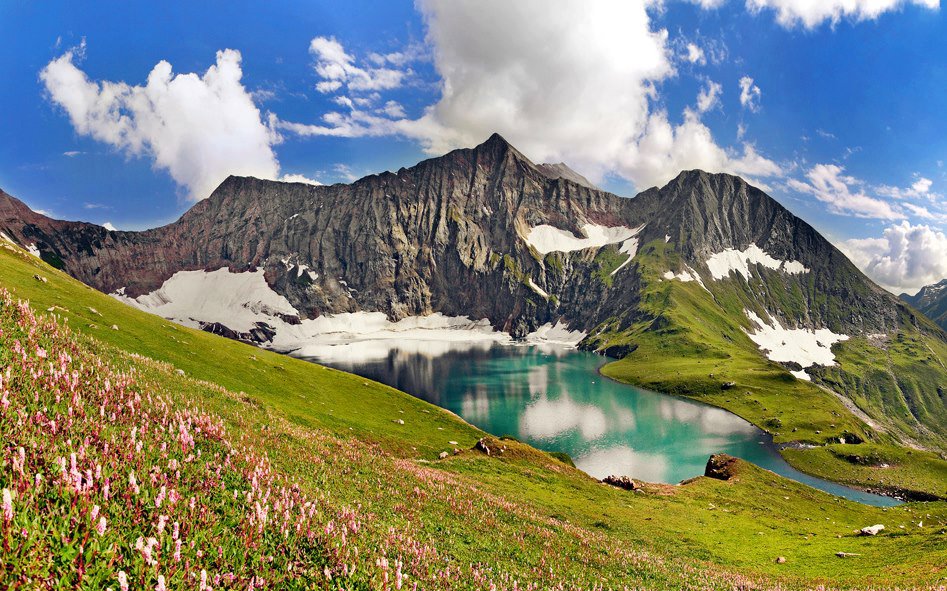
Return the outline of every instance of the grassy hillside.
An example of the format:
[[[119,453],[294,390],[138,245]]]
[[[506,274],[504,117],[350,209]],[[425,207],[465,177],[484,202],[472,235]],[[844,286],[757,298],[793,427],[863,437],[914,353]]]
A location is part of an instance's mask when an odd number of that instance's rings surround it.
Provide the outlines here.
[[[814,383],[795,379],[786,368],[766,360],[744,331],[753,330],[743,310],[766,312],[733,281],[713,284],[713,295],[698,283],[661,280],[664,272],[682,265],[672,245],[657,242],[644,246],[637,259],[644,286],[639,320],[615,318],[610,329],[590,337],[590,344],[597,348],[625,345],[636,347],[630,355],[603,368],[604,375],[655,390],[691,397],[730,410],[773,434],[775,442],[818,447],[788,450],[783,454],[793,465],[815,475],[873,489],[899,490],[947,498],[947,463],[939,453],[904,449],[897,441],[910,433],[929,444],[942,441],[941,436],[906,418],[913,416],[904,406],[903,389],[918,406],[928,401],[926,408],[914,407],[915,413],[929,413],[928,421],[947,425],[942,398],[947,371],[938,363],[947,356],[942,344],[916,331],[898,333],[884,350],[867,347],[864,339],[853,339],[835,347],[839,366],[814,371]],[[755,287],[793,308],[794,291],[783,282],[762,280]],[[871,425],[854,414],[832,390],[843,394],[873,420]],[[838,443],[841,439],[871,443],[871,447]],[[891,461],[865,460],[873,454]]]
[[[133,588],[154,589],[161,575],[169,588],[199,588],[202,570],[214,588],[247,588],[253,576],[256,588],[397,588],[399,571],[403,588],[536,588],[640,587],[693,589],[926,586],[943,584],[947,559],[947,504],[934,503],[879,509],[841,500],[740,462],[730,481],[699,478],[683,486],[648,485],[633,493],[603,485],[542,452],[511,441],[488,440],[491,456],[469,449],[484,434],[446,412],[379,384],[175,325],[130,308],[84,286],[19,250],[3,244],[0,248],[0,286],[12,292],[0,305],[0,357],[4,378],[0,434],[4,442],[0,487],[11,492],[11,520],[3,520],[4,559],[0,565],[0,585],[31,589],[42,579],[52,588],[119,589],[118,572],[124,570]],[[91,470],[91,485],[81,495],[69,488],[71,452],[77,454],[77,471]],[[316,507],[299,529],[282,530],[286,507]],[[887,527],[877,538],[856,536],[854,530],[879,522]],[[162,485],[187,500],[156,506]],[[139,477],[137,495],[125,474],[131,467]],[[177,560],[174,522],[185,542]],[[12,302],[23,298],[46,319]],[[49,386],[37,386],[38,371],[48,372]],[[92,510],[107,521],[101,536]],[[152,547],[151,562],[135,542]],[[110,478],[112,492],[104,494],[103,479]],[[438,452],[460,450],[441,461]],[[44,487],[31,486],[39,472]]]

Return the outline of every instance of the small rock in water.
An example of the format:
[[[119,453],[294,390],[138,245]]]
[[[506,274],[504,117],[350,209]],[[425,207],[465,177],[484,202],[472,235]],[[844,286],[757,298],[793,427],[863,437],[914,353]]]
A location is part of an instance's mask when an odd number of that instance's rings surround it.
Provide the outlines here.
[[[775,562],[778,564],[783,564],[787,561],[785,557],[781,556],[777,557]]]
[[[876,525],[865,527],[860,530],[860,535],[867,536],[875,536],[881,531],[885,529],[885,526],[881,524],[876,524]]]

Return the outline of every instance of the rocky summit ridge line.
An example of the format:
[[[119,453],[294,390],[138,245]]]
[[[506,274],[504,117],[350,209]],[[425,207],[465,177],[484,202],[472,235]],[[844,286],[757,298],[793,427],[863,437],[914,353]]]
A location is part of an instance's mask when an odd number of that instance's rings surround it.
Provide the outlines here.
[[[584,226],[639,228],[637,244],[666,239],[677,246],[686,264],[709,282],[705,261],[713,254],[754,244],[776,259],[799,261],[813,273],[797,280],[808,304],[793,316],[772,305],[768,308],[791,326],[827,327],[838,332],[885,332],[897,323],[895,299],[866,279],[838,250],[771,198],[738,177],[687,170],[661,189],[652,188],[629,200],[564,178],[551,178],[496,133],[477,148],[457,150],[409,168],[369,176],[349,184],[321,186],[231,177],[172,224],[143,232],[110,231],[93,224],[53,220],[36,213],[5,193],[0,196],[0,229],[22,245],[34,245],[43,259],[107,294],[123,288],[130,297],[152,292],[177,271],[227,267],[236,272],[263,267],[267,283],[306,318],[343,312],[382,311],[393,320],[436,312],[487,319],[497,328],[519,337],[543,324],[561,319],[574,329],[592,331],[601,321],[635,307],[638,278],[633,263],[602,280],[602,258],[628,259],[616,243],[569,252],[538,253],[527,240],[531,229],[546,225],[582,237]],[[818,293],[828,293],[846,302],[844,310],[819,301]]]

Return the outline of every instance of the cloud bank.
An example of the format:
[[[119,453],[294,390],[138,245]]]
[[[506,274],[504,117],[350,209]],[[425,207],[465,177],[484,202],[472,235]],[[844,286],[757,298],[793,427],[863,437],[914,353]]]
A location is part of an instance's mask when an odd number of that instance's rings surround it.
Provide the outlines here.
[[[947,276],[947,236],[941,230],[925,225],[913,225],[905,221],[885,229],[880,238],[854,239],[846,241],[840,245],[853,262],[870,277],[884,287],[896,293],[903,291],[913,293],[922,287],[939,281]]]
[[[52,101],[65,110],[76,132],[107,144],[129,156],[145,156],[152,159],[155,168],[167,171],[177,184],[186,188],[188,197],[195,201],[206,197],[230,174],[253,176],[272,179],[279,175],[279,165],[272,147],[279,139],[265,124],[247,89],[242,85],[241,53],[229,49],[216,52],[216,63],[200,75],[193,73],[175,74],[167,61],[161,61],[150,72],[144,85],[130,85],[123,82],[93,81],[75,65],[82,51],[82,47],[68,51],[49,63],[39,75]]]

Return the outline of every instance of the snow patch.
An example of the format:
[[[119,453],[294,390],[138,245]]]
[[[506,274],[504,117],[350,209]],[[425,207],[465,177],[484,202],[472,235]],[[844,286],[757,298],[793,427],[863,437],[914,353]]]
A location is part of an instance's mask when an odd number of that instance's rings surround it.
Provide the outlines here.
[[[791,374],[798,379],[806,381],[811,381],[811,377],[807,374],[805,370],[799,370],[797,371],[790,371]]]
[[[528,284],[531,289],[544,298],[547,299],[549,298],[549,294],[536,284],[531,277],[528,280]]]
[[[27,251],[32,255],[38,258],[41,258],[41,254],[39,250],[36,246],[34,242],[33,244],[26,246]]]
[[[771,325],[766,323],[760,317],[750,310],[744,310],[747,317],[760,328],[754,332],[746,331],[750,339],[754,341],[770,360],[785,363],[794,362],[805,368],[815,365],[830,366],[835,365],[835,356],[831,349],[834,344],[850,339],[847,335],[834,333],[828,329],[786,329],[774,317]],[[793,373],[798,379],[810,379],[807,373],[805,377],[800,377],[798,371]]]
[[[546,323],[527,335],[526,342],[531,344],[550,343],[574,347],[588,335],[584,332],[579,330],[569,330],[568,325],[560,320],[556,324]]]
[[[709,292],[698,273],[689,266],[685,266],[683,271],[676,274],[671,271],[670,270],[664,273],[662,277],[666,280],[678,280],[685,283],[695,281],[703,288]]]
[[[750,265],[757,264],[773,270],[781,270],[788,274],[800,274],[810,271],[800,261],[782,261],[774,258],[754,244],[751,243],[747,248],[742,251],[731,248],[726,249],[720,253],[713,254],[706,262],[712,276],[716,280],[724,279],[734,272],[740,273],[748,281],[751,277]]]
[[[8,235],[3,232],[0,232],[0,239],[4,240],[11,243],[11,244],[15,244],[15,243]]]
[[[383,349],[401,348],[408,342],[442,343],[423,347],[419,345],[413,348],[419,351],[427,350],[431,352],[445,350],[446,343],[465,342],[508,343],[512,340],[507,334],[494,331],[488,319],[476,320],[465,317],[452,317],[437,313],[426,316],[408,317],[396,322],[389,321],[386,314],[381,312],[355,312],[321,316],[317,318],[304,320],[298,325],[288,325],[277,319],[271,323],[277,325],[277,333],[272,344],[273,349],[291,352],[296,357],[331,357],[342,353],[343,349],[336,349],[334,354],[326,347],[373,342],[372,348],[379,352]],[[381,340],[389,342],[384,345],[380,344]]]
[[[631,262],[635,255],[636,255],[639,244],[639,238],[633,237],[623,241],[619,251],[620,252],[627,255],[626,260],[622,262],[619,266],[610,273],[610,276],[613,276],[624,267]],[[639,232],[642,228],[638,228]]]
[[[543,255],[553,252],[569,252],[578,251],[590,248],[599,248],[609,244],[625,242],[640,232],[643,226],[636,228],[630,228],[623,226],[609,227],[593,224],[586,224],[581,227],[585,237],[576,237],[572,232],[544,224],[531,228],[524,240]]]

